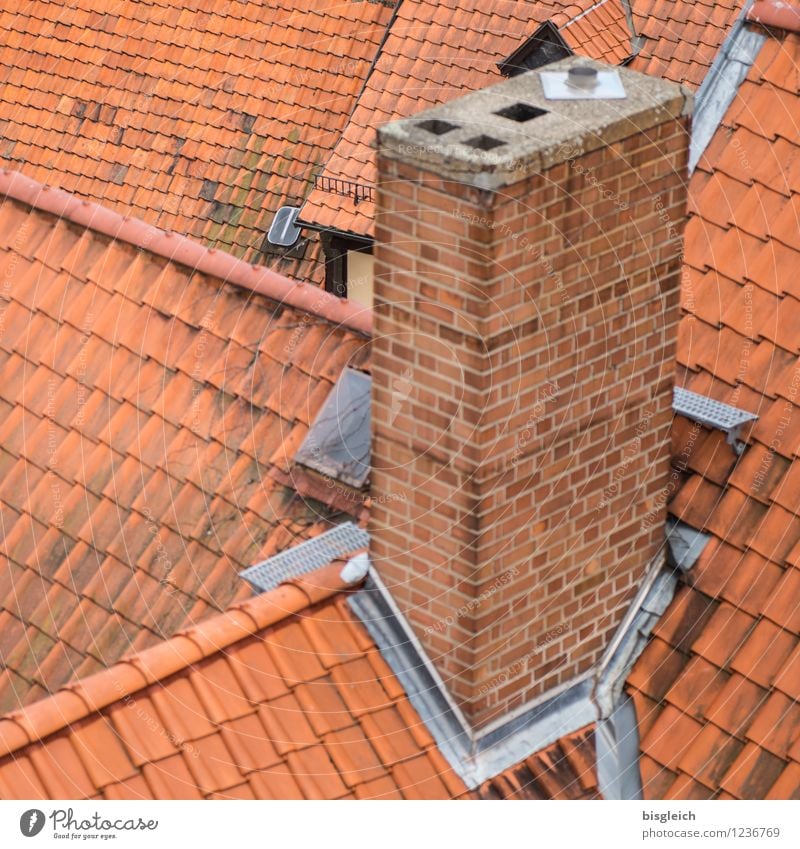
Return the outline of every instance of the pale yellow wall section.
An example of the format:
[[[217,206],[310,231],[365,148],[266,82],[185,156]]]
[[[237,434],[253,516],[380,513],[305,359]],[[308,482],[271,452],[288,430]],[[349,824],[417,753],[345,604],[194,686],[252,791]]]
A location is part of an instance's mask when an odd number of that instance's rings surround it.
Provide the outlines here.
[[[349,251],[347,257],[347,299],[371,308],[373,302],[374,257],[372,254],[354,251]]]

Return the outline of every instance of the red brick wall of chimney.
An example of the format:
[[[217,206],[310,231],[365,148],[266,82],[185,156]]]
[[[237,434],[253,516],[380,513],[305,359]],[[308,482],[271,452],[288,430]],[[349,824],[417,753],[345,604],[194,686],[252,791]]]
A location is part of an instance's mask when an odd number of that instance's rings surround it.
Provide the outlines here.
[[[652,559],[658,557],[663,545],[674,346],[679,307],[682,232],[686,213],[687,119],[673,119],[587,154],[568,150],[568,160],[498,191],[478,190],[385,155],[379,156],[376,225],[375,329],[373,347],[373,505],[371,523],[373,561],[468,720],[478,728],[587,673],[600,659]]]

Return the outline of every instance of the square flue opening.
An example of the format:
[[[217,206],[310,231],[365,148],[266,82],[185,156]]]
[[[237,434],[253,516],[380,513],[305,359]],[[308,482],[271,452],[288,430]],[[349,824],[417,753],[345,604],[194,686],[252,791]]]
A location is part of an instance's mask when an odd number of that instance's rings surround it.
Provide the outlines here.
[[[466,145],[475,149],[485,151],[489,151],[495,148],[507,144],[505,142],[484,134],[483,134],[462,142]]]
[[[520,123],[528,121],[541,116],[547,114],[547,110],[542,109],[523,102],[517,102],[495,112],[494,114]]]
[[[419,122],[419,126],[423,129],[437,136],[443,135],[459,127],[457,125],[441,119],[430,119]]]

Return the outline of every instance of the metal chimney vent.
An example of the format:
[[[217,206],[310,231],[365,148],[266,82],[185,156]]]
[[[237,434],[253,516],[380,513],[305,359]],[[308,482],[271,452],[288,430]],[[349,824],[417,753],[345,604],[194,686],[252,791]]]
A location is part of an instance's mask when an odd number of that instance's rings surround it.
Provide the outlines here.
[[[758,419],[757,415],[730,405],[716,401],[708,397],[684,389],[675,386],[673,396],[673,411],[677,414],[727,433],[727,441],[739,455],[745,446],[739,440],[739,432],[743,425]]]
[[[551,100],[626,99],[626,94],[618,70],[599,70],[589,65],[578,65],[566,71],[541,71],[540,76],[545,98]]]
[[[368,546],[369,533],[350,522],[346,522],[310,540],[305,541],[243,571],[240,576],[248,581],[257,591],[264,592],[274,589],[286,580],[311,572],[328,564],[336,559]]]

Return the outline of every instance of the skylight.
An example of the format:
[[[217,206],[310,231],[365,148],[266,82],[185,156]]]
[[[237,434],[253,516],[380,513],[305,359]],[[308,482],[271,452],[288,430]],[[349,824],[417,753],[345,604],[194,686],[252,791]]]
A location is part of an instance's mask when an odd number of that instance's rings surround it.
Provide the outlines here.
[[[554,25],[549,21],[542,24],[533,35],[521,44],[510,56],[498,63],[499,70],[504,76],[512,77],[524,72],[535,69],[572,55],[572,51],[568,47]]]
[[[371,379],[369,375],[347,367],[337,382],[314,421],[310,430],[295,457],[295,461],[325,476],[359,489],[365,484],[369,472],[370,458],[370,409]]]

